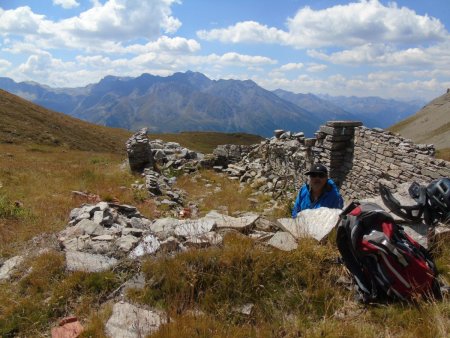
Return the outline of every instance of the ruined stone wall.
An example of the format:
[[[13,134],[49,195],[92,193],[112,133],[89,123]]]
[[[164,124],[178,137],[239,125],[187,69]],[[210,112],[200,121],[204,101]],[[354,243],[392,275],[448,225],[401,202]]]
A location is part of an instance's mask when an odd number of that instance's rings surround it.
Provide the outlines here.
[[[350,161],[344,164],[349,169],[341,185],[342,193],[349,199],[358,199],[378,195],[378,185],[381,181],[395,192],[397,187],[401,184],[414,181],[428,183],[434,179],[441,177],[450,177],[450,162],[434,158],[435,149],[432,145],[415,144],[411,141],[378,128],[370,129],[362,126],[355,128],[353,144],[353,154]]]
[[[329,121],[319,129],[315,138],[305,138],[302,132],[294,134],[279,130],[275,131],[275,136],[252,147],[249,153],[242,156],[242,160],[227,169],[228,174],[243,182],[251,183],[256,181],[255,186],[260,186],[263,192],[273,191],[274,195],[289,188],[297,189],[308,179],[304,174],[309,168],[312,163],[319,162],[324,163],[329,169],[330,177],[340,186],[342,194],[347,201],[354,199],[361,199],[378,195],[378,187],[381,182],[395,192],[402,183],[410,183],[414,181],[426,184],[439,177],[450,177],[450,162],[434,158],[435,150],[433,145],[414,144],[412,141],[378,128],[370,129],[363,126],[361,122],[355,121]]]

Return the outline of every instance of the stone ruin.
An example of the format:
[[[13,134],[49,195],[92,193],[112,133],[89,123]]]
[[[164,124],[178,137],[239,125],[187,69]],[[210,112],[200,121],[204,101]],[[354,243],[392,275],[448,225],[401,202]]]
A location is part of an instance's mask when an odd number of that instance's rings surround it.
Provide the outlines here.
[[[329,169],[330,176],[338,185],[345,200],[372,198],[379,194],[378,187],[379,183],[386,185],[395,193],[400,185],[414,181],[424,184],[440,177],[450,177],[450,162],[434,158],[435,150],[434,145],[414,144],[412,141],[378,128],[368,128],[355,121],[331,121],[320,127],[314,138],[305,138],[303,133],[293,133],[288,131],[276,130],[273,137],[248,148],[248,151],[242,151],[240,161],[228,161],[228,166],[216,166],[215,169],[229,174],[231,178],[258,187],[263,192],[268,192],[275,196],[280,196],[290,188],[295,192],[306,180],[305,173],[314,162],[324,163]],[[288,194],[287,198],[293,198],[293,194]]]

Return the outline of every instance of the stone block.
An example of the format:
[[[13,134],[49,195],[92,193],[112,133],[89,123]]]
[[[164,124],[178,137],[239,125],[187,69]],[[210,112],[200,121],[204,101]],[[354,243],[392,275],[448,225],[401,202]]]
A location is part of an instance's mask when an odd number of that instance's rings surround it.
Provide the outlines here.
[[[328,121],[326,122],[326,126],[333,127],[353,127],[353,128],[362,126],[364,124],[360,121],[341,121],[335,120],[337,121]]]
[[[157,331],[161,325],[167,323],[167,318],[164,313],[156,309],[146,310],[125,302],[122,302],[114,304],[112,314],[105,326],[105,332],[108,337],[135,338],[145,337]]]

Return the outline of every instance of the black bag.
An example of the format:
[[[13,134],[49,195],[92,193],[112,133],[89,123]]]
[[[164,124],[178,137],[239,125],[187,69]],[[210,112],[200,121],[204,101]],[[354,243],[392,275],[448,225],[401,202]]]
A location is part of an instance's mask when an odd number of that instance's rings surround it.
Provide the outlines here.
[[[434,263],[427,250],[407,235],[401,226],[397,225],[390,214],[386,213],[381,207],[373,203],[361,204],[353,201],[341,214],[337,232],[337,245],[345,265],[352,275],[357,285],[361,301],[366,302],[392,299],[407,300],[412,300],[418,297],[432,297],[440,299],[441,295],[439,284],[436,278],[437,272]]]

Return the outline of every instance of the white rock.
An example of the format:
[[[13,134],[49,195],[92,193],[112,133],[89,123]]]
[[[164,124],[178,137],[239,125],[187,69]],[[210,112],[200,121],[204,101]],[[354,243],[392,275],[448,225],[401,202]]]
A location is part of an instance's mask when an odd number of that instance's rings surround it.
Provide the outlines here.
[[[256,214],[250,214],[245,216],[239,217],[233,217],[226,215],[221,214],[213,210],[208,213],[205,217],[205,219],[210,219],[215,221],[218,229],[231,228],[239,231],[243,231],[248,229],[254,226],[255,222],[260,216]]]
[[[136,237],[131,235],[125,235],[127,236],[123,236],[116,241],[115,243],[121,250],[125,252],[129,252],[134,246],[138,241],[139,243],[139,238]]]
[[[192,237],[207,233],[215,229],[216,225],[216,221],[213,219],[202,218],[195,220],[186,220],[180,221],[180,224],[175,228],[174,235],[181,237]]]
[[[292,234],[295,238],[308,237],[312,237],[319,241],[326,237],[336,225],[339,219],[339,215],[342,211],[339,209],[332,209],[323,207],[316,209],[307,209],[300,212],[295,219],[287,218],[277,219],[282,229]]]
[[[138,244],[133,250],[130,254],[130,258],[135,258],[140,257],[146,254],[152,254],[156,252],[159,248],[160,247],[160,243],[158,239],[154,236],[152,235],[149,235],[145,236],[141,243]]]
[[[77,237],[76,237],[64,239],[60,242],[66,251],[80,251],[84,250],[87,246],[87,242],[89,242],[83,236]]]
[[[66,251],[66,261],[67,269],[70,271],[98,272],[110,269],[119,262],[115,259],[103,255],[93,254],[75,251]]]
[[[407,234],[417,242],[421,245],[426,248],[428,248],[427,234],[427,230],[428,226],[426,224],[422,223],[417,223],[419,224],[401,224],[401,225],[404,229],[405,233]]]
[[[96,236],[91,239],[94,241],[110,241],[114,240],[114,237],[111,235],[99,235],[101,236]]]
[[[128,303],[123,302],[114,305],[112,314],[105,326],[106,336],[116,338],[116,337],[125,338],[139,338],[147,336],[152,333],[156,332],[161,325],[166,323],[167,321],[166,317],[163,312],[155,309],[151,310],[147,310],[140,308]]]
[[[82,219],[77,225],[78,228],[83,230],[84,235],[85,234],[92,235],[101,235],[102,233],[103,227],[96,223],[92,221],[87,219]]]
[[[249,235],[250,238],[255,239],[261,241],[265,241],[270,239],[275,234],[272,232],[268,232],[256,230],[253,230]]]
[[[157,219],[151,226],[151,231],[152,231],[160,238],[164,239],[173,235],[176,227],[180,224],[180,220],[173,218],[160,218],[162,219]]]
[[[282,231],[275,233],[273,237],[267,242],[270,245],[281,250],[286,251],[290,251],[295,250],[298,246],[298,245],[295,239],[290,233],[286,232],[280,232]]]
[[[97,207],[102,211],[103,211],[109,208],[109,206],[107,202],[100,202],[96,204],[96,208]]]
[[[187,239],[184,243],[185,246],[190,247],[194,247],[201,248],[211,246],[220,245],[223,241],[223,237],[219,234],[215,232],[212,231],[207,233],[192,237],[187,238]]]
[[[4,263],[0,268],[0,280],[5,280],[10,278],[12,272],[23,262],[24,258],[23,256],[16,256],[11,258],[4,262]]]

